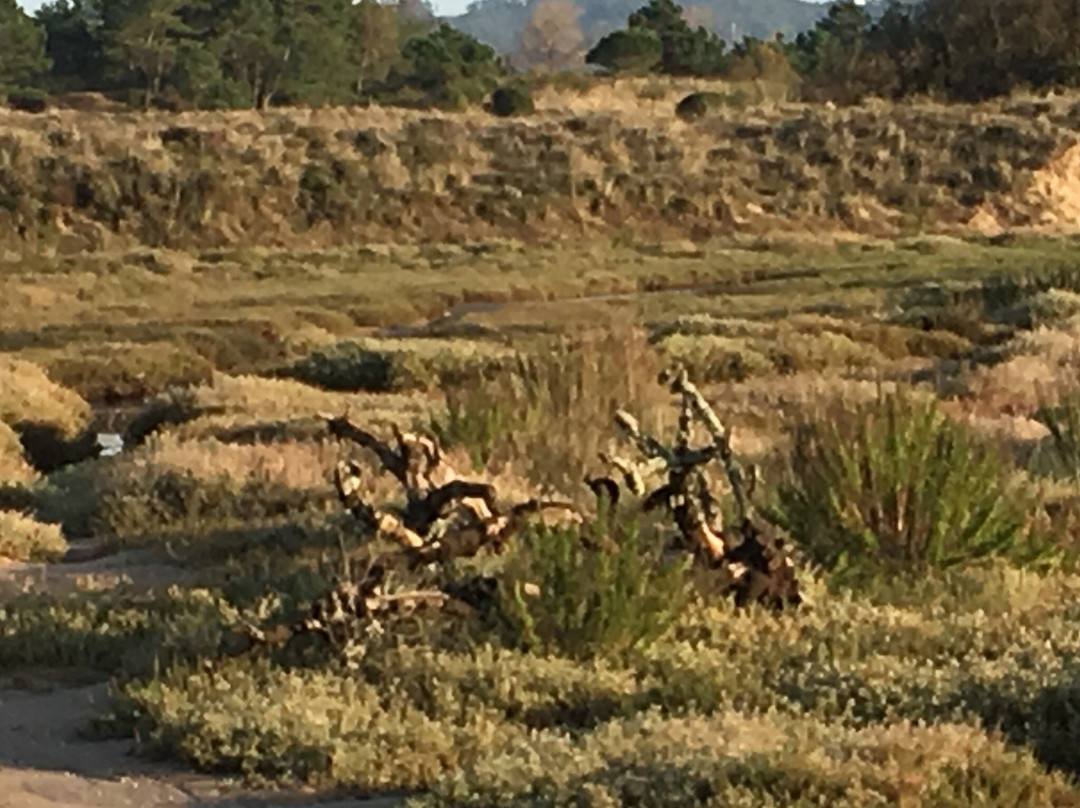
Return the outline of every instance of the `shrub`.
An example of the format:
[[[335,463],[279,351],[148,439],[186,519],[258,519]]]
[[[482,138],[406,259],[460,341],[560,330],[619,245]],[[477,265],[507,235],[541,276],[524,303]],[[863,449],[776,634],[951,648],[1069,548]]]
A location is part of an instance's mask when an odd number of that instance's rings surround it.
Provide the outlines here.
[[[110,344],[84,349],[76,356],[63,355],[45,362],[50,377],[60,384],[77,392],[90,402],[118,403],[127,400],[142,400],[174,386],[194,386],[211,382],[214,366],[188,346],[164,342],[145,344]]]
[[[371,340],[356,342],[342,342],[328,349],[318,351],[292,365],[283,374],[329,390],[383,392],[432,388],[444,382],[485,373],[506,363],[511,354],[499,346],[476,342],[423,340],[383,341]]]
[[[650,645],[667,631],[677,617],[687,597],[687,560],[664,561],[661,542],[654,539],[652,545],[638,524],[611,524],[610,547],[601,541],[599,549],[589,545],[581,527],[541,528],[524,534],[509,568],[502,599],[517,641],[529,648],[558,651],[573,657],[614,656]],[[609,520],[602,517],[596,524],[607,527]]]
[[[14,110],[35,114],[43,113],[48,109],[49,95],[43,91],[34,89],[20,89],[7,93],[7,105]]]
[[[53,382],[40,367],[31,363],[13,359],[0,358],[0,420],[11,425],[30,423],[55,426],[64,437],[76,436],[86,426],[91,409],[79,395]]]
[[[535,109],[531,92],[528,87],[520,84],[500,86],[492,93],[491,100],[492,111],[496,116],[505,117],[532,113]]]
[[[1063,396],[1056,405],[1043,404],[1035,414],[1035,419],[1047,427],[1050,433],[1049,444],[1053,451],[1053,456],[1059,467],[1066,475],[1075,479],[1080,478],[1080,392],[1073,392]]]
[[[55,560],[63,555],[67,550],[67,544],[58,525],[43,524],[26,515],[10,511],[0,511],[0,557],[21,561],[46,561]]]
[[[1008,485],[1002,463],[960,426],[941,414],[934,400],[922,401],[908,395],[890,395],[850,412],[834,411],[819,419],[805,421],[795,426],[795,444],[787,480],[780,486],[778,519],[814,560],[840,576],[916,571],[928,567],[945,568],[993,554],[1014,554],[1020,559],[1024,550],[1025,503]]]
[[[685,97],[676,105],[675,114],[684,121],[690,121],[702,118],[711,113],[721,108],[727,103],[727,99],[724,95],[714,92],[695,92]]]
[[[104,672],[116,676],[146,676],[175,663],[217,653],[224,633],[239,619],[239,612],[218,594],[207,590],[170,587],[166,594],[118,592],[61,595],[27,594],[8,599],[0,607],[0,661],[13,668],[67,667]]]
[[[416,808],[464,808],[468,806],[569,808],[573,806],[636,806],[640,808],[689,808],[696,806],[829,806],[856,808],[887,805],[1010,806],[1014,808],[1075,804],[1075,794],[1064,775],[1047,773],[1029,751],[1018,751],[979,729],[956,724],[928,727],[900,725],[853,731],[802,719],[753,718],[730,713],[714,717],[666,717],[651,713],[630,720],[614,721],[584,738],[533,736],[483,760],[473,768],[436,784],[432,794],[409,803]]]
[[[582,480],[612,436],[612,415],[621,406],[649,415],[664,395],[655,382],[660,365],[642,333],[633,331],[563,341],[516,360],[513,370],[502,370],[488,379],[474,379],[465,384],[449,384],[444,387],[450,406],[448,415],[432,426],[445,445],[463,445],[478,464],[517,462],[533,483],[567,493],[583,490]]]
[[[37,476],[34,470],[25,459],[22,446],[17,435],[8,425],[0,420],[0,486],[32,482]]]
[[[657,66],[663,57],[663,44],[656,32],[643,28],[631,28],[629,29],[616,31],[602,38],[586,56],[585,63],[598,65],[613,71],[645,72]]]
[[[193,472],[159,468],[117,481],[100,499],[93,520],[95,531],[113,544],[120,546],[145,544],[166,537],[203,538],[215,529],[241,525],[275,523],[325,509],[332,498],[329,491],[292,489],[280,482],[254,476],[241,480],[232,480],[224,473],[212,480],[200,480]]]

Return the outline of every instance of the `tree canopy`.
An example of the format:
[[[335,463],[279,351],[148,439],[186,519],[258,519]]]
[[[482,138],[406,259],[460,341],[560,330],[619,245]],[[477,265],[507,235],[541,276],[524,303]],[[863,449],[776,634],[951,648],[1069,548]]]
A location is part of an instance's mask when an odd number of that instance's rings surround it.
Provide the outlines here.
[[[374,101],[386,103],[454,108],[481,100],[505,82],[509,62],[487,44],[436,18],[425,0],[53,0],[31,18],[12,0],[0,0],[0,94],[13,97],[35,92],[99,91],[138,106],[225,108],[296,104],[320,105]],[[886,6],[865,7],[851,0],[835,1],[813,26],[791,39],[745,37],[731,48],[709,26],[723,24],[702,4],[685,9],[673,0],[650,0],[627,16],[624,28],[593,39],[584,61],[612,72],[650,72],[681,76],[721,76],[736,80],[766,79],[796,88],[805,98],[852,102],[869,95],[896,97],[919,93],[972,101],[1010,92],[1021,85],[1038,89],[1080,84],[1080,0],[890,0]],[[571,0],[525,0],[521,6],[523,32],[517,43],[523,65],[565,69],[589,46],[585,23],[591,11]],[[478,0],[477,9],[497,3],[501,0]]]

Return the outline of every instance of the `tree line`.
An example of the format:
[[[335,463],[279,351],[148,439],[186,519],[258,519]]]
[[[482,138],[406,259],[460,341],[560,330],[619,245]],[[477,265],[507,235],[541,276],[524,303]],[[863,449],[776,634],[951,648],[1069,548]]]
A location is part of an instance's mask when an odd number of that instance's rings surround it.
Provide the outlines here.
[[[850,0],[832,3],[822,20],[790,41],[779,35],[769,40],[747,37],[728,51],[724,41],[703,27],[691,27],[673,0],[651,0],[648,6],[630,16],[626,27],[603,38],[586,54],[585,61],[611,70],[741,78],[793,77],[805,98],[853,102],[869,95],[892,98],[921,94],[958,100],[975,101],[1009,93],[1022,86],[1034,89],[1076,86],[1080,77],[1080,0],[925,0],[918,2],[892,0],[872,16],[865,7]]]
[[[791,39],[746,37],[731,47],[712,28],[722,24],[669,0],[652,0],[630,15],[624,27],[588,44],[579,22],[583,10],[571,0],[534,0],[514,58],[502,58],[489,46],[439,20],[423,0],[55,0],[30,17],[12,0],[0,0],[0,94],[25,97],[79,91],[100,91],[142,107],[263,108],[276,103],[317,105],[365,102],[457,108],[480,102],[520,71],[595,68],[611,73],[722,77],[734,79],[778,79],[797,87],[803,98],[853,102],[870,95],[897,98],[918,93],[974,101],[1017,89],[1074,86],[1080,81],[1080,0],[892,0],[875,15],[851,0],[834,3],[815,26]]]
[[[11,0],[0,0],[0,87],[10,93],[101,91],[139,106],[190,106],[202,108],[264,108],[272,104],[340,104],[375,99],[383,102],[458,107],[478,101],[490,93],[507,69],[494,50],[448,25],[439,24],[425,0],[398,0],[392,3],[344,0],[60,0],[47,4],[31,19]]]

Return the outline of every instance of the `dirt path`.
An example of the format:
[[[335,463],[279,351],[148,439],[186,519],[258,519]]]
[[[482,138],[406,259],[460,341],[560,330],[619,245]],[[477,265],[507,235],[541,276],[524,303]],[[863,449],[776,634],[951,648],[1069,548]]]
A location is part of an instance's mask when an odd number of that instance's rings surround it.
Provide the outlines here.
[[[303,794],[258,793],[239,788],[230,781],[191,773],[170,765],[141,760],[128,754],[128,741],[91,741],[80,737],[79,732],[89,718],[108,704],[106,684],[72,686],[36,678],[29,680],[9,677],[0,689],[0,808],[164,808],[171,805],[186,808],[269,808],[273,806],[319,805],[323,808],[391,808],[402,803],[394,798],[325,801]]]
[[[128,754],[129,741],[89,741],[78,734],[91,716],[108,706],[107,684],[80,685],[36,675],[32,677],[9,676],[0,682],[0,808],[227,808],[270,808],[274,806],[320,806],[324,808],[394,808],[402,803],[397,798],[321,801],[312,795],[251,792],[223,779],[194,774],[172,765],[141,760]]]
[[[0,673],[0,808],[270,808],[274,806],[319,806],[323,808],[397,808],[403,801],[395,798],[321,800],[313,795],[252,792],[228,780],[196,774],[173,765],[142,760],[129,755],[129,741],[93,741],[80,737],[80,731],[93,716],[108,707],[107,684],[74,678],[72,672],[19,674]],[[58,594],[98,587],[156,588],[186,581],[191,572],[162,561],[161,553],[128,552],[102,556],[89,546],[77,546],[66,564],[0,564],[0,602],[22,591],[43,591]]]

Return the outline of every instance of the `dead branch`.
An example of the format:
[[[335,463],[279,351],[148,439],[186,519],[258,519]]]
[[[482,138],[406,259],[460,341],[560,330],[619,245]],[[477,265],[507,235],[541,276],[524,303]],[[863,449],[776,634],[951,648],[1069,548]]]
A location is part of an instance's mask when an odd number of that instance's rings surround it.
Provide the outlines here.
[[[547,510],[559,509],[577,512],[571,503],[537,500],[515,504],[506,509],[499,507],[495,488],[487,483],[460,479],[445,461],[439,444],[431,438],[402,432],[398,427],[392,427],[395,446],[350,422],[347,416],[326,419],[330,433],[374,452],[385,470],[397,479],[404,489],[406,501],[402,508],[376,508],[363,500],[362,466],[352,461],[339,464],[335,476],[335,483],[341,500],[358,519],[378,536],[392,541],[408,552],[410,566],[416,567],[445,562],[458,557],[471,557],[486,549],[499,553],[511,537],[522,529],[527,518]]]
[[[640,507],[647,513],[663,508],[670,513],[683,540],[708,567],[721,570],[727,575],[738,604],[757,602],[776,608],[797,604],[800,600],[793,566],[781,540],[758,526],[751,499],[758,476],[755,467],[745,473],[731,449],[731,434],[682,367],[663,372],[657,380],[679,398],[678,426],[674,445],[670,447],[642,430],[636,418],[622,409],[615,414],[615,424],[645,458],[644,465],[621,460],[616,466],[623,474],[624,482],[629,491],[642,499]],[[707,466],[719,460],[734,499],[737,517],[733,530],[725,534],[719,497],[710,483]],[[612,494],[613,478],[599,478],[589,483],[595,494],[617,503],[620,496]],[[663,472],[666,480],[649,494],[640,483],[643,469]],[[692,447],[693,423],[701,423],[711,439],[705,446]],[[614,465],[612,457],[600,455],[605,464]]]

